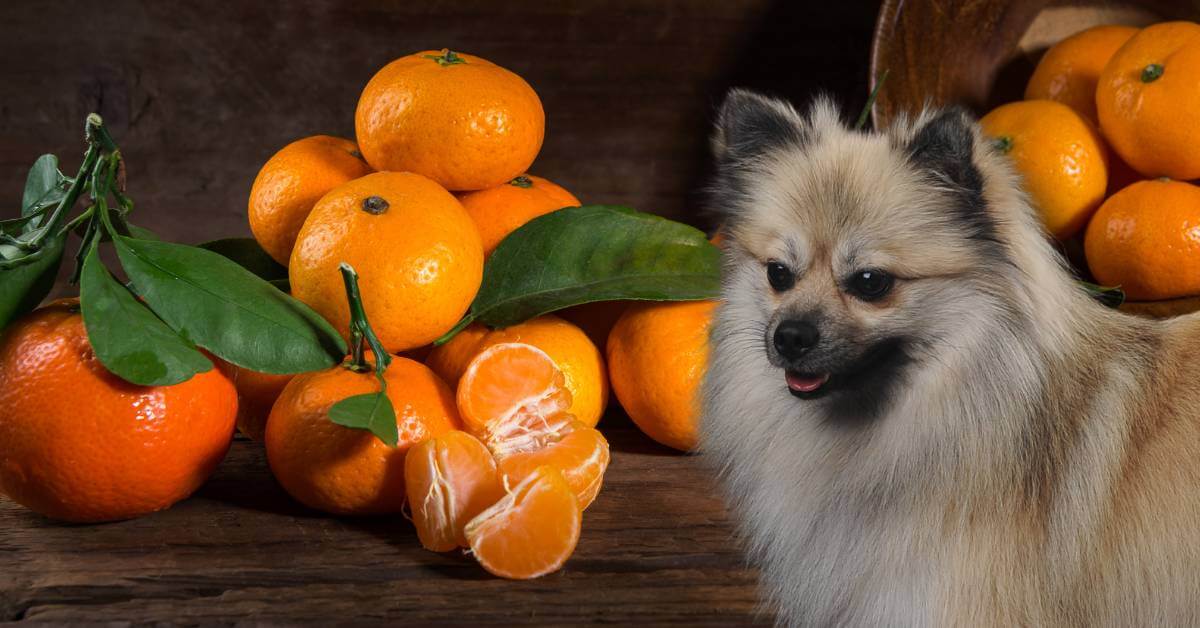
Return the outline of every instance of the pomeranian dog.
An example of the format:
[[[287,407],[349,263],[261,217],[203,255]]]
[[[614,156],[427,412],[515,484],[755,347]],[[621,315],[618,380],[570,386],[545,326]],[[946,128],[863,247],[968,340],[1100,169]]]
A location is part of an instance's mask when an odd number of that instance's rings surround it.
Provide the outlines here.
[[[1110,310],[1087,296],[1050,242],[1010,166],[981,135],[973,118],[959,109],[931,110],[881,131],[852,131],[828,101],[819,99],[804,116],[783,101],[735,90],[721,108],[715,134],[715,205],[725,221],[723,293],[711,334],[711,358],[703,388],[703,449],[719,465],[723,487],[782,624],[794,625],[907,626],[1200,626],[1200,316],[1151,321]]]

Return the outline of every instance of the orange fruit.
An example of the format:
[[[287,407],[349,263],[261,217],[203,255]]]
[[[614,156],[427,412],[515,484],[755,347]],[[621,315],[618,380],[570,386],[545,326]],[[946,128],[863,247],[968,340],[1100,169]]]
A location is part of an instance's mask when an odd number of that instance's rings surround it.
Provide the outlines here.
[[[268,461],[275,478],[294,499],[312,508],[335,514],[372,514],[400,512],[405,502],[405,455],[411,446],[460,427],[453,395],[447,385],[424,365],[405,358],[394,357],[384,376],[389,386],[387,394],[396,411],[399,442],[396,448],[389,447],[368,431],[337,425],[329,419],[328,412],[333,405],[349,397],[378,391],[379,384],[373,373],[358,373],[341,366],[296,376],[285,388],[273,408],[266,427],[265,442]]]
[[[475,55],[442,50],[421,52],[393,60],[370,79],[359,99],[355,115],[356,134],[365,160],[378,170],[415,172],[430,178],[453,191],[480,190],[505,183],[529,169],[543,142],[545,119],[540,98],[520,76]]]
[[[575,418],[566,412],[572,401],[563,373],[545,352],[531,345],[520,343],[501,343],[489,347],[473,358],[459,382],[456,397],[458,408],[466,430],[481,440],[495,456],[501,457],[514,452],[538,449],[559,440],[572,429]]]
[[[458,382],[471,360],[487,348],[504,343],[526,343],[538,348],[550,356],[565,378],[565,384],[571,395],[572,401],[566,410],[587,426],[596,426],[606,409],[609,393],[608,379],[602,354],[583,331],[576,326],[554,315],[545,315],[507,328],[490,331],[480,325],[471,325],[445,344],[434,349],[426,363],[447,381],[453,384]]]
[[[583,304],[563,309],[555,314],[581,328],[596,347],[602,348],[606,347],[608,335],[617,321],[632,301],[622,300],[615,301],[601,301]]]
[[[460,195],[459,199],[476,224],[482,238],[485,256],[489,256],[505,237],[532,219],[565,207],[580,206],[580,201],[565,189],[543,178],[530,175],[521,175],[505,183],[489,188]]]
[[[458,201],[436,183],[418,174],[379,172],[345,183],[324,196],[314,207],[298,238],[288,270],[292,293],[348,335],[349,311],[339,263],[348,263],[358,271],[365,308],[374,329],[388,351],[395,353],[427,345],[455,325],[467,310],[481,283],[483,256],[478,231]]]
[[[260,170],[252,186],[248,206],[248,216],[252,234],[265,251],[280,264],[287,265],[297,236],[303,224],[316,202],[329,191],[342,184],[370,173],[371,169],[358,153],[357,146],[350,140],[318,134],[292,142],[273,155]]]
[[[609,337],[607,351],[613,390],[622,406],[637,426],[653,440],[678,450],[689,451],[698,445],[699,389],[708,356],[708,333],[716,303],[712,301],[641,303],[631,305],[614,327]]]
[[[1104,198],[1108,178],[1106,149],[1098,134],[1080,115],[1062,103],[1046,100],[1012,102],[997,108],[983,117],[980,121],[984,133],[992,138],[997,149],[1008,156],[1021,176],[1026,190],[1040,213],[1047,230],[1059,240],[1068,239],[1081,229]]]
[[[1096,94],[1098,116],[1101,128],[1112,147],[1129,165],[1147,177],[1165,176],[1182,180],[1200,178],[1200,83],[1200,25],[1189,22],[1169,22],[1149,26],[1137,33],[1113,55],[1101,74]]]
[[[581,531],[581,513],[575,497],[559,470],[549,466],[543,466],[536,469],[502,499],[481,513],[467,524],[465,532],[472,554],[488,572],[501,577],[513,579],[531,579],[559,570],[574,551]]]
[[[238,408],[236,425],[239,431],[252,440],[261,442],[264,437],[266,422],[274,403],[286,385],[294,376],[258,372],[236,366],[218,358],[215,363],[233,383],[237,391],[238,401]]]
[[[1104,25],[1090,28],[1066,38],[1049,48],[1039,62],[1026,87],[1025,100],[1053,100],[1068,106],[1093,125],[1097,124],[1096,103],[1096,92],[1098,80],[1105,65],[1115,52],[1140,29],[1119,25]]]
[[[1200,187],[1188,183],[1166,180],[1150,180],[1136,183],[1115,194],[1104,203],[1089,224],[1085,239],[1085,249],[1088,266],[1099,283],[1121,287],[1129,299],[1137,301],[1169,299],[1200,294]]]
[[[410,510],[422,546],[432,551],[443,552],[467,546],[464,530],[466,524],[485,509],[498,501],[506,494],[491,453],[482,443],[466,432],[454,430],[415,445],[408,452],[405,462],[405,480]]]
[[[576,421],[570,425],[567,432],[560,440],[547,444],[541,448],[529,451],[519,451],[498,457],[497,462],[507,485],[518,484],[540,467],[546,465],[552,466],[560,470],[571,489],[578,499],[580,509],[584,510],[593,502],[600,490],[605,472],[610,460],[609,445],[601,432]]]
[[[189,496],[209,477],[229,449],[237,411],[237,393],[227,377],[215,368],[172,386],[145,387],[129,384],[106,370],[92,352],[76,299],[55,301],[10,324],[0,339],[0,491],[16,502],[47,517],[74,522],[97,522],[127,519],[161,510]]]

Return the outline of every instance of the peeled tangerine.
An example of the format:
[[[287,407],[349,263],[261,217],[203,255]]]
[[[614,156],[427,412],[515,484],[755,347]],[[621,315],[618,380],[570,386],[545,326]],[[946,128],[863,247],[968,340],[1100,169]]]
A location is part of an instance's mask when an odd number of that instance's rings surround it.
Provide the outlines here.
[[[464,532],[465,525],[477,515],[506,495],[495,463],[490,452],[475,438],[466,432],[455,430],[425,441],[413,447],[407,454],[405,465],[405,481],[412,519],[423,547],[436,552],[444,552],[468,545]]]
[[[507,486],[523,482],[543,464],[557,467],[577,498],[579,507],[586,508],[598,494],[609,459],[608,443],[599,431],[576,420],[566,409],[571,406],[572,399],[563,374],[547,354],[534,346],[522,343],[503,343],[489,347],[471,361],[459,382],[457,401],[465,428],[483,442],[495,458]]]
[[[474,556],[487,571],[501,577],[515,579],[535,578],[558,570],[574,552],[581,530],[581,510],[574,494],[561,472],[555,467],[544,465],[536,468],[502,499],[481,513],[466,525],[465,535]]]

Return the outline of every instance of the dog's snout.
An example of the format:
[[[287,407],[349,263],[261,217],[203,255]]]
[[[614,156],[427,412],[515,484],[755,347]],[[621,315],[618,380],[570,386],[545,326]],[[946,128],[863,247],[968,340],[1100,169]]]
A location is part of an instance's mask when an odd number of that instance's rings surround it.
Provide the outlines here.
[[[773,344],[780,356],[790,360],[799,358],[816,345],[819,339],[819,332],[815,325],[806,321],[794,320],[785,320],[779,324],[774,333]]]

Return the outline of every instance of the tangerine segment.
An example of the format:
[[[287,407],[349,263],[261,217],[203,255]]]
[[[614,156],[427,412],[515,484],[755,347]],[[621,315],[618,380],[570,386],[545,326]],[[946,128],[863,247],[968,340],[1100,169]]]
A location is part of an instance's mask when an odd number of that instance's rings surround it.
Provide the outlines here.
[[[609,445],[600,431],[576,421],[571,426],[573,430],[557,441],[535,451],[517,452],[498,459],[499,468],[507,483],[519,483],[529,476],[540,466],[549,465],[559,469],[577,498],[581,510],[586,509],[594,500],[600,490],[604,474],[610,460]]]
[[[572,404],[572,397],[565,384],[565,377],[546,353],[534,346],[522,343],[501,343],[484,350],[471,361],[459,382],[457,402],[466,429],[485,443],[495,456],[500,457],[518,451],[532,451],[559,440],[571,430],[572,416],[564,411]]]
[[[467,544],[464,528],[467,523],[485,509],[504,497],[505,493],[492,455],[482,443],[466,432],[455,430],[423,442],[410,449],[405,462],[405,481],[412,519],[423,547],[436,552],[446,552]]]
[[[513,579],[531,579],[556,571],[566,562],[575,549],[581,531],[581,512],[575,495],[559,469],[544,465],[537,468],[501,500],[481,513],[466,525],[465,534],[473,555],[488,572],[501,577]]]

